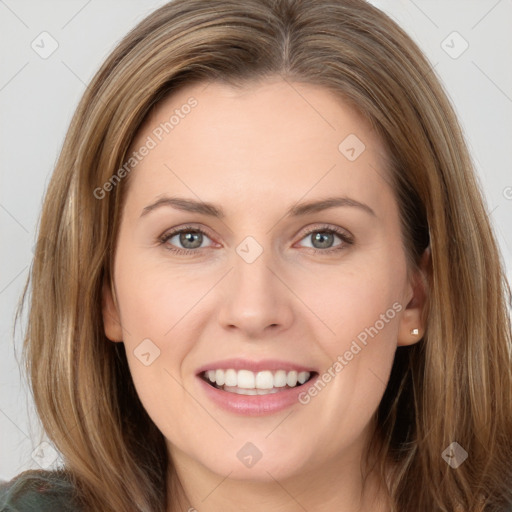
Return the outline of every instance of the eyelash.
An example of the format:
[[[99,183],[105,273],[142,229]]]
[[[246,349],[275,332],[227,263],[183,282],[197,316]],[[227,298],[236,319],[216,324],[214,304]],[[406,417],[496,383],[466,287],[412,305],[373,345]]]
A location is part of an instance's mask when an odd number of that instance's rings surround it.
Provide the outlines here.
[[[327,225],[318,227],[305,233],[301,240],[314,233],[327,233],[336,235],[342,240],[342,244],[326,249],[306,248],[315,253],[330,254],[343,250],[348,245],[353,245],[354,241],[352,237],[342,230]],[[194,226],[183,226],[185,227],[165,233],[158,238],[159,243],[166,246],[165,249],[180,255],[196,255],[200,250],[206,248],[186,249],[171,247],[166,244],[167,241],[175,236],[175,235],[188,232],[200,233],[210,238],[211,238],[206,231]]]

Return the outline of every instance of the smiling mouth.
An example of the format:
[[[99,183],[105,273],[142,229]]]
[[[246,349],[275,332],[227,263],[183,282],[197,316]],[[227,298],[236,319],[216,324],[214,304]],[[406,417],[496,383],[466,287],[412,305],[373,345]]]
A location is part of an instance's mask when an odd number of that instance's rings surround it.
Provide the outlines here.
[[[266,370],[257,372],[253,372],[249,370],[221,369],[215,370],[208,370],[201,373],[200,377],[211,386],[222,391],[244,395],[264,395],[282,392],[291,389],[299,387],[305,384],[318,374],[316,372],[300,371],[302,372],[280,370],[274,371]]]

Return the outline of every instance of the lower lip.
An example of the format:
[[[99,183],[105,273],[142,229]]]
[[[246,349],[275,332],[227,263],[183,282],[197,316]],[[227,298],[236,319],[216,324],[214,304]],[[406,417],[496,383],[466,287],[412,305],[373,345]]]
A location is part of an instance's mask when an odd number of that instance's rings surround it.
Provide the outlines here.
[[[200,383],[208,397],[216,404],[225,410],[242,415],[251,416],[262,416],[272,414],[281,411],[298,403],[298,396],[309,388],[318,378],[318,374],[310,379],[306,384],[274,393],[265,395],[243,395],[219,389],[209,384],[202,378],[198,376]]]

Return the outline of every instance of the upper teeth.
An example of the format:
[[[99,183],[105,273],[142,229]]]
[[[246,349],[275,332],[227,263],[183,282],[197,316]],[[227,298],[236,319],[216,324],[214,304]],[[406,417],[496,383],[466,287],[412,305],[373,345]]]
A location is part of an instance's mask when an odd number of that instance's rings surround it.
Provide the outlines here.
[[[283,387],[287,385],[291,387],[296,386],[298,381],[301,384],[305,383],[310,377],[310,372],[304,371],[300,372],[292,371],[279,370],[274,373],[270,371],[253,372],[248,370],[218,369],[216,370],[209,370],[205,372],[205,375],[210,382],[215,383],[219,386],[223,385],[248,389],[269,389]]]

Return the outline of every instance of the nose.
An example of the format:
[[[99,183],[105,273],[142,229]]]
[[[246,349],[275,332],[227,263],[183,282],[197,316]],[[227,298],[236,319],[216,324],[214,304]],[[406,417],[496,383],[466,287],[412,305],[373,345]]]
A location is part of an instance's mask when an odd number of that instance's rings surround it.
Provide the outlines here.
[[[222,294],[225,299],[220,308],[219,321],[223,329],[240,330],[240,335],[247,339],[261,339],[268,336],[274,336],[279,332],[286,329],[292,324],[294,315],[292,306],[293,294],[287,286],[276,265],[272,262],[269,252],[265,251],[253,262],[249,263],[235,253],[234,258],[234,267],[222,284]]]

